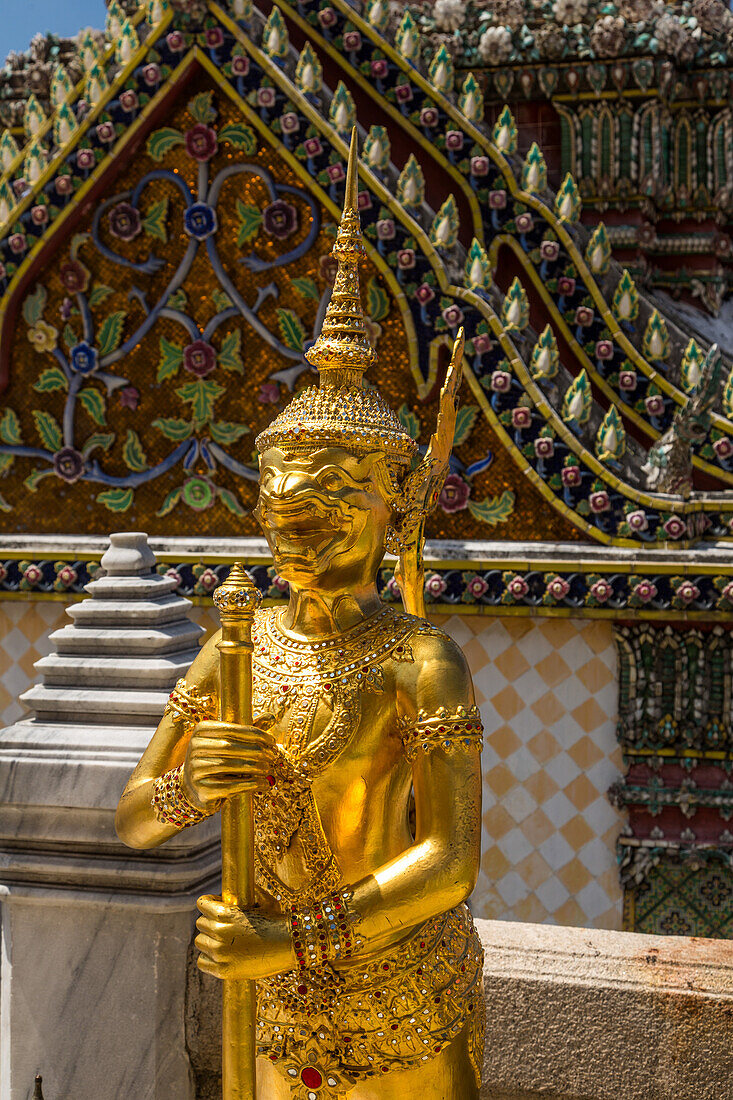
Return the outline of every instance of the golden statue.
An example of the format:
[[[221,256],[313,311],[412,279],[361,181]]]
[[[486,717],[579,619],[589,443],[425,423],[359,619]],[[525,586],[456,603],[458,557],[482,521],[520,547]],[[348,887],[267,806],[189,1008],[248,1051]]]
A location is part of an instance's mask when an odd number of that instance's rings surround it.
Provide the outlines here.
[[[134,848],[152,848],[248,794],[254,804],[256,905],[242,908],[209,895],[199,900],[198,966],[230,985],[256,980],[257,1100],[477,1100],[480,1087],[484,1016],[481,947],[465,902],[475,884],[480,854],[482,729],[468,669],[460,647],[424,619],[422,552],[424,521],[441,491],[453,437],[464,334],[457,339],[441,398],[437,429],[424,458],[378,392],[363,385],[364,371],[377,360],[362,315],[358,269],[363,250],[357,207],[356,135],[350,152],[345,207],[334,248],[339,270],[321,334],[306,356],[319,373],[319,387],[303,390],[256,440],[260,456],[260,493],[256,513],[290,594],[287,608],[252,609],[252,721],[230,721],[218,643],[236,663],[233,643],[213,637],[174,690],[162,721],[122,795],[117,818],[118,835]],[[405,612],[381,603],[375,581],[387,546],[399,555],[398,576]],[[413,791],[414,836],[408,811]]]

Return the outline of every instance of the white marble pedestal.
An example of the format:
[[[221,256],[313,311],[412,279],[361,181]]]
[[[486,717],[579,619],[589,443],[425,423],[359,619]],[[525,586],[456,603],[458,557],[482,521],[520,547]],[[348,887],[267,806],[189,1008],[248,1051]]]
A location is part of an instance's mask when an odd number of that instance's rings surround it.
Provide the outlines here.
[[[175,581],[158,575],[144,534],[112,535],[112,546],[101,562],[107,574],[88,586],[91,598],[69,609],[73,623],[52,635],[55,651],[37,664],[43,679],[23,697],[34,715],[0,732],[0,910],[2,938],[0,969],[0,1099],[29,1100],[36,1074],[42,1074],[45,1100],[194,1100],[195,1092],[185,1033],[186,969],[198,895],[215,887],[219,865],[218,820],[183,832],[163,848],[148,852],[130,851],[115,837],[114,818],[119,796],[161,717],[170,690],[194,659],[201,630],[188,619],[189,602],[174,594]]]
[[[194,1100],[193,1080],[184,1040],[186,959],[193,921],[190,903],[167,902],[154,898],[121,899],[113,896],[17,887],[5,887],[2,902],[2,972],[0,976],[0,1024],[3,1033],[0,1060],[0,1095],[6,1100],[28,1100],[36,1073],[42,1073],[45,1100],[94,1100],[124,1098],[143,1100]]]

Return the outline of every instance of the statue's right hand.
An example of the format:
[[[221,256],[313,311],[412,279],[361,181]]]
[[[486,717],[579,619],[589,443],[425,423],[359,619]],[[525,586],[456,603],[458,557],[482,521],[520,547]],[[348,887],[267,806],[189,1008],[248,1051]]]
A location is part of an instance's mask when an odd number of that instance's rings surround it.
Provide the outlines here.
[[[246,792],[266,788],[268,775],[272,773],[276,756],[276,742],[268,728],[273,723],[273,715],[266,714],[261,716],[254,725],[239,725],[216,721],[204,721],[197,725],[189,742],[182,775],[183,790],[189,800],[209,810],[213,803]]]

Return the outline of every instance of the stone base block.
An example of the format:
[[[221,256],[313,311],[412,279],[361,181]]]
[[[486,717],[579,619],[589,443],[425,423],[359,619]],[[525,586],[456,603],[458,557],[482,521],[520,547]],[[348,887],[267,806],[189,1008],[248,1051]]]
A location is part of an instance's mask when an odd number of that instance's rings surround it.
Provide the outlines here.
[[[95,1100],[130,1096],[138,1100],[216,1100],[220,1095],[220,986],[196,971],[192,946],[194,911],[190,900],[85,895],[13,886],[2,894],[2,963],[0,967],[0,1096],[5,1100],[28,1100],[35,1074],[43,1073],[46,1100]],[[733,1100],[733,943],[498,922],[476,921],[484,945],[487,1024],[482,1100]]]
[[[487,1024],[482,1100],[733,1100],[733,942],[657,936],[479,920],[477,924],[486,951],[485,976]]]

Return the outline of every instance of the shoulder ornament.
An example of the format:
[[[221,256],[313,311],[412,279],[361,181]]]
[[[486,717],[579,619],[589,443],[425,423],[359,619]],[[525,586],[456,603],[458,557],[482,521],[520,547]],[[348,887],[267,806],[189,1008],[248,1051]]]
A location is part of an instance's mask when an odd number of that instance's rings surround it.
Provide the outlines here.
[[[195,686],[189,687],[184,679],[179,679],[170,695],[164,711],[165,715],[172,714],[175,719],[182,720],[187,730],[206,720],[216,719],[219,715],[217,700],[212,694],[201,694]]]

